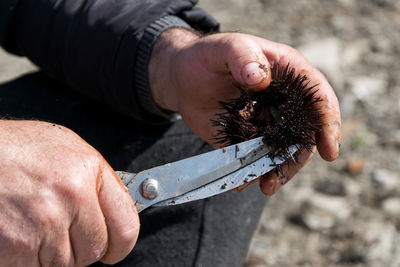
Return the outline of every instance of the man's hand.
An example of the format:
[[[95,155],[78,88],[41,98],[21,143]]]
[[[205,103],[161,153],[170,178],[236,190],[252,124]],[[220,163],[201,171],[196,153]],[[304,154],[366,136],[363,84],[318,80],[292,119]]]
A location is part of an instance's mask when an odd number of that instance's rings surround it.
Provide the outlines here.
[[[340,112],[336,95],[324,76],[316,69],[297,51],[289,46],[273,42],[250,35],[235,33],[222,33],[201,37],[190,31],[184,29],[172,28],[163,33],[154,47],[149,67],[149,75],[151,91],[155,100],[161,108],[178,112],[182,115],[184,121],[193,132],[209,143],[215,143],[216,128],[212,126],[211,121],[219,111],[219,101],[224,101],[237,97],[239,93],[233,83],[238,83],[250,90],[263,90],[270,84],[270,63],[278,62],[284,66],[288,63],[300,73],[306,75],[311,80],[311,84],[319,84],[316,96],[322,99],[318,104],[323,114],[322,122],[323,124],[321,133],[316,136],[317,147],[321,157],[328,161],[336,160],[339,152],[340,134]],[[288,181],[295,175],[300,168],[306,164],[313,154],[305,150],[300,150],[297,155],[299,163],[289,166],[283,165],[283,172]],[[270,172],[260,180],[260,185],[263,192],[268,195],[274,194],[281,186],[280,180],[274,172]],[[263,70],[259,68],[260,65],[265,66]]]
[[[108,263],[114,263],[124,258],[132,249],[137,239],[139,228],[139,219],[134,205],[128,193],[112,169],[98,152],[71,131],[58,125],[34,121],[0,121],[0,266],[85,266],[99,260]]]

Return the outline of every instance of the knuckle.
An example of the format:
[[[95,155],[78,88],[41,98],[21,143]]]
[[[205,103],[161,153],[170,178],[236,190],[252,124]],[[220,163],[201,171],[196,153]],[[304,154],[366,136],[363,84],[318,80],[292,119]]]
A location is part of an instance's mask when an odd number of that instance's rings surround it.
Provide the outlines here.
[[[140,225],[138,221],[138,219],[134,218],[136,219],[132,219],[131,222],[126,224],[118,229],[119,240],[123,243],[125,244],[129,244],[133,246],[136,242],[139,232]]]
[[[84,179],[79,179],[79,177],[69,177],[65,179],[58,186],[58,190],[60,191],[60,195],[67,199],[70,203],[74,204],[85,203],[83,202],[87,200],[87,192],[86,194],[87,188],[86,183]]]
[[[280,44],[280,50],[283,51],[284,51],[281,55],[281,60],[283,59],[284,61],[291,62],[295,59],[294,61],[302,62],[303,64],[306,63],[310,66],[311,66],[311,64],[303,54],[298,50],[286,44]]]
[[[103,227],[99,226],[94,233],[95,234],[88,234],[91,246],[91,247],[84,256],[86,258],[82,259],[81,258],[83,264],[81,265],[86,265],[96,261],[100,260],[106,252],[108,244],[108,236],[107,232]]]
[[[35,253],[36,251],[36,247],[28,239],[24,238],[20,238],[13,236],[0,236],[0,266],[18,266],[18,263],[21,267],[25,259],[32,259],[33,262],[36,257]]]
[[[282,51],[286,51],[286,53],[288,56],[289,57],[297,56],[297,57],[299,56],[304,57],[298,50],[289,45],[285,44],[280,44],[281,48]]]
[[[57,206],[57,204],[52,202],[52,201],[47,199],[43,199],[39,201],[38,200],[36,204],[35,202],[35,207],[31,209],[31,214],[33,218],[37,223],[40,228],[45,229],[54,229],[54,228],[59,226],[62,215],[61,209]]]
[[[253,55],[255,52],[255,47],[254,43],[249,40],[243,39],[244,38],[240,38],[236,40],[234,41],[236,42],[231,42],[229,48],[231,52],[240,57],[248,57],[249,55]]]
[[[59,192],[63,197],[68,199],[72,204],[79,204],[83,203],[89,199],[92,195],[87,192],[95,188],[96,179],[100,171],[100,165],[101,156],[96,153],[90,152],[87,155],[83,154],[84,160],[80,167],[73,168],[69,171],[67,175],[63,175],[63,179],[60,179],[56,186]]]
[[[95,220],[90,222],[90,228],[84,227],[87,229],[77,228],[82,226],[76,225],[74,230],[74,227],[70,228],[70,237],[71,235],[73,240],[71,244],[74,254],[75,266],[86,266],[101,259],[106,252],[108,245],[108,234],[106,226],[98,221]]]
[[[299,53],[298,51],[289,45],[285,44],[281,43],[283,44],[279,44],[281,45],[283,50],[286,50],[290,53]]]
[[[220,35],[224,38],[222,39],[222,43],[228,51],[233,52],[240,52],[245,48],[254,46],[254,42],[250,39],[245,36],[247,35],[236,33],[238,34],[222,34]]]
[[[75,265],[71,259],[70,255],[62,251],[59,251],[51,260],[48,265],[50,267],[50,266],[64,267],[70,267]]]

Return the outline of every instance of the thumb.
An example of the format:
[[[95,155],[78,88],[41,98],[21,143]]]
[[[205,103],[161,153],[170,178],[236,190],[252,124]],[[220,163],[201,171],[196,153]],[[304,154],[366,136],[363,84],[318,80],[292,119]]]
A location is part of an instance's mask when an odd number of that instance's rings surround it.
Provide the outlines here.
[[[125,187],[110,166],[104,161],[104,165],[101,184],[99,190],[99,202],[106,222],[108,234],[108,245],[106,253],[101,260],[103,263],[110,264],[116,263],[126,257],[132,249],[136,242],[139,232],[140,224],[138,214],[134,205],[134,204]]]
[[[235,80],[236,81],[246,88],[253,91],[258,91],[263,90],[269,86],[271,79],[270,63],[263,52],[260,46],[245,34],[236,34],[230,35],[222,34],[218,37],[221,38],[219,48],[214,50],[213,53],[217,53],[212,56],[216,59],[223,59],[225,67],[228,66],[230,72]]]
[[[263,64],[257,61],[253,61],[246,64],[240,69],[240,77],[236,78],[240,83],[250,90],[255,91],[259,91],[263,90],[269,86],[271,79],[270,70],[270,66],[267,60],[267,64]]]

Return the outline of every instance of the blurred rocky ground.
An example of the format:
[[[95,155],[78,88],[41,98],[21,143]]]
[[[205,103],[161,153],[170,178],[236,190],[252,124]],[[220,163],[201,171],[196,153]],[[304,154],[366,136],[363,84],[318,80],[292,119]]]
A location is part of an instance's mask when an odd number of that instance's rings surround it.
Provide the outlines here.
[[[375,266],[400,266],[400,78],[400,1],[394,0],[200,0],[200,5],[215,16],[222,24],[222,30],[236,31],[255,34],[271,40],[288,44],[297,48],[317,67],[325,74],[337,93],[341,107],[343,132],[340,157],[336,162],[328,163],[316,156],[293,180],[272,197],[263,214],[258,231],[254,237],[245,266]]]

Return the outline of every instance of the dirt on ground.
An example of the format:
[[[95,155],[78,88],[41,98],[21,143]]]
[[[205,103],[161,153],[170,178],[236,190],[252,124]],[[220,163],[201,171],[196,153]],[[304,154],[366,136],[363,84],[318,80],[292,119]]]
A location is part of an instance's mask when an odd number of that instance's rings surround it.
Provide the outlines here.
[[[276,42],[281,42],[297,48],[318,68],[324,73],[334,88],[340,103],[342,115],[342,141],[339,159],[332,163],[325,162],[317,154],[312,160],[293,180],[272,197],[265,209],[257,232],[254,236],[245,266],[400,266],[400,55],[400,0],[258,0],[201,0],[199,5],[216,17],[221,22],[223,31],[235,31],[254,34]]]

